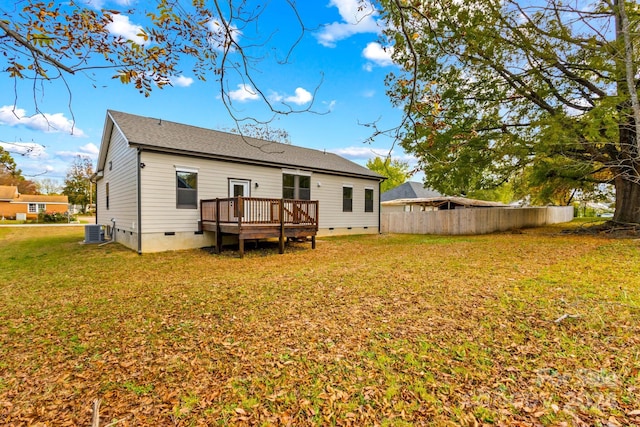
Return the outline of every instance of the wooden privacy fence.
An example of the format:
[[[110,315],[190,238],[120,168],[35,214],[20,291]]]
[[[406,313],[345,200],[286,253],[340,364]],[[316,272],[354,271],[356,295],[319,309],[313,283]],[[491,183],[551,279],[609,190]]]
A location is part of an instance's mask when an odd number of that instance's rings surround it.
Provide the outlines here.
[[[488,234],[493,232],[546,225],[571,221],[573,217],[573,207],[569,206],[556,207],[500,208],[473,208],[449,210],[414,212],[387,212],[381,211],[381,232],[386,233],[458,235]]]

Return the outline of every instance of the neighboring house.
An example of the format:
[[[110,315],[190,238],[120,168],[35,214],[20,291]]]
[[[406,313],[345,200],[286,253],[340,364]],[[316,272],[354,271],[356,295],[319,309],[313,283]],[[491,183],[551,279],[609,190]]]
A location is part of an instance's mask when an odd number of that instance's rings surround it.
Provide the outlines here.
[[[485,201],[453,196],[444,196],[433,190],[424,187],[422,183],[409,181],[381,194],[381,203],[383,212],[406,212],[425,211],[444,210],[479,207],[508,207],[501,203]]]
[[[245,137],[238,135],[108,110],[106,118],[95,177],[97,192],[97,223],[108,227],[113,239],[139,253],[212,246],[221,247],[224,230],[220,222],[224,215],[246,226],[262,224],[264,230],[248,235],[255,238],[270,237],[266,225],[278,228],[279,223],[288,237],[342,234],[380,233],[379,186],[384,177],[364,167],[331,153]],[[296,199],[296,203],[281,203],[282,199]]]
[[[0,186],[0,218],[36,219],[39,213],[64,213],[68,211],[68,196],[37,195],[33,195],[19,194],[17,186]]]
[[[453,196],[436,196],[438,197],[418,198],[410,198],[385,201],[381,203],[383,212],[407,212],[430,211],[459,209],[472,208],[509,207],[510,206],[497,202],[485,201]]]
[[[407,199],[424,198],[439,197],[443,195],[433,190],[424,187],[423,183],[412,181],[408,181],[381,194],[381,202],[383,202],[400,199]]]

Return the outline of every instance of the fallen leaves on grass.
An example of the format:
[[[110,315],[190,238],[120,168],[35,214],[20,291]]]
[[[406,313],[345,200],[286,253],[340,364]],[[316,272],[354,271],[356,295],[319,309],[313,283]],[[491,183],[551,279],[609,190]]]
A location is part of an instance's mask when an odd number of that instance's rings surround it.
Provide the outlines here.
[[[100,399],[100,425],[423,425],[631,425],[640,423],[639,296],[640,259],[637,242],[531,232],[472,237],[362,236],[319,240],[315,252],[306,247],[280,255],[249,251],[243,260],[196,251],[137,255],[117,245],[80,246],[81,234],[67,229],[38,235],[12,230],[0,248],[0,418],[7,425],[91,425],[93,400]]]

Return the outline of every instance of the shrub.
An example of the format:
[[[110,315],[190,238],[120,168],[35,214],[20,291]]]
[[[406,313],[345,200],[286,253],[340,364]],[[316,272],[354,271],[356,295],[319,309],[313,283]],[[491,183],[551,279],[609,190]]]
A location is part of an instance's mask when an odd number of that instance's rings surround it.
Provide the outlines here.
[[[75,221],[77,219],[75,216],[71,215],[67,212],[63,213],[55,212],[50,213],[48,212],[42,212],[38,214],[38,223],[67,223],[71,221]]]

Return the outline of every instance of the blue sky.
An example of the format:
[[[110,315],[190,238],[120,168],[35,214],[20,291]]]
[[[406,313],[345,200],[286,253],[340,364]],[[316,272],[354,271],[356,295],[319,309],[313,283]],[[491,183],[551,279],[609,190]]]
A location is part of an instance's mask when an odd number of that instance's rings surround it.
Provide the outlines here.
[[[272,1],[259,22],[258,34],[272,34],[270,46],[261,47],[266,58],[255,64],[254,74],[259,88],[276,107],[288,106],[308,112],[277,117],[269,126],[286,130],[295,145],[334,152],[361,164],[375,155],[386,155],[392,146],[392,139],[381,136],[369,144],[364,143],[373,131],[362,124],[376,121],[380,128],[396,126],[401,112],[392,106],[385,93],[384,77],[395,68],[390,59],[390,53],[377,43],[383,25],[375,12],[358,10],[358,0],[323,0],[298,2],[298,11],[307,29],[286,64],[280,64],[274,59],[282,59],[300,31],[285,1]],[[114,72],[93,72],[66,77],[70,90],[59,81],[45,83],[34,88],[31,82],[21,80],[16,86],[6,73],[0,80],[0,145],[10,152],[28,179],[50,178],[62,182],[69,165],[77,154],[97,159],[106,111],[110,109],[213,129],[228,130],[236,125],[220,98],[220,84],[212,75],[205,83],[195,79],[186,63],[182,73],[172,78],[173,86],[154,90],[147,99],[133,87],[111,78]],[[115,35],[135,37],[137,25],[144,25],[144,11],[156,3],[131,0],[89,0],[92,7],[136,11],[133,15],[121,14],[109,30]],[[269,113],[253,88],[231,74],[226,85],[236,117],[270,118]],[[249,44],[255,35],[239,29],[237,41]],[[397,145],[392,152],[393,159],[411,160]],[[0,19],[7,18],[9,5],[3,0],[0,4]]]

